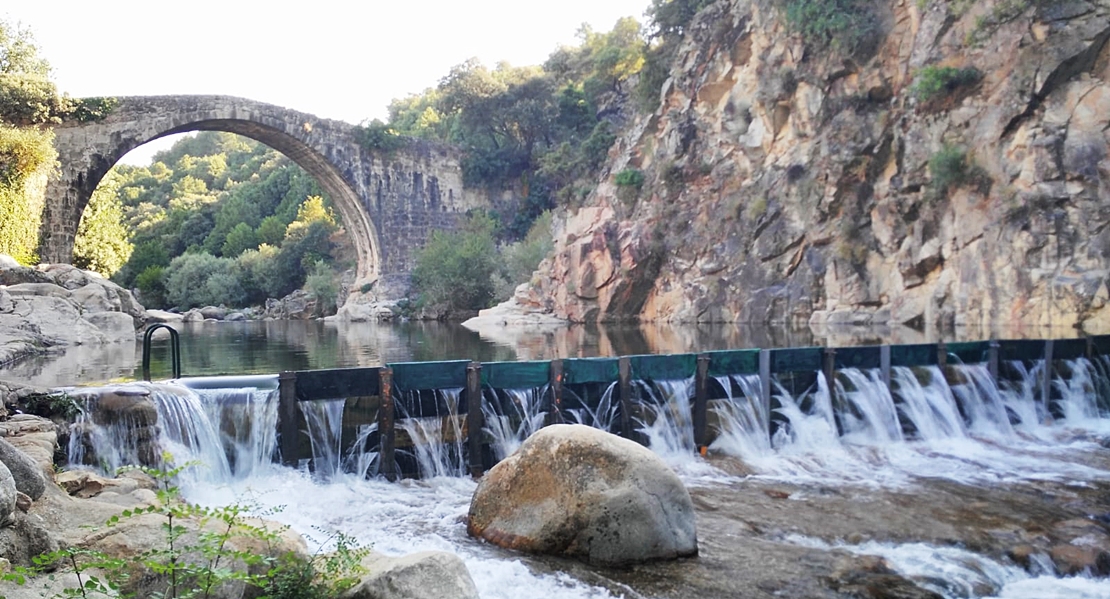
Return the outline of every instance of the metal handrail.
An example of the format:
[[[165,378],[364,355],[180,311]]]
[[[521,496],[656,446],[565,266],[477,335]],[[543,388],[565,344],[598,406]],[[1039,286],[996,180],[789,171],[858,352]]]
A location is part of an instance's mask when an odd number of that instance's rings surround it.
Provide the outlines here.
[[[157,323],[148,327],[144,335],[142,351],[142,364],[143,378],[146,382],[151,380],[150,372],[151,350],[151,344],[153,333],[159,329],[164,328],[169,330],[171,339],[171,361],[173,378],[177,379],[181,377],[180,344],[178,331],[169,325],[164,323]]]

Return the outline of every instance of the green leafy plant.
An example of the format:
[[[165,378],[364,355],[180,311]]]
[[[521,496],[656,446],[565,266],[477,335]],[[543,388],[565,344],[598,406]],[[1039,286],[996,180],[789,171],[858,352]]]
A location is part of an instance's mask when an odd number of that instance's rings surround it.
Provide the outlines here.
[[[983,192],[990,184],[990,179],[986,171],[974,163],[964,149],[956,146],[946,144],[930,158],[928,165],[931,178],[930,187],[935,195],[943,195],[957,187],[974,184]]]
[[[844,54],[851,55],[862,49],[865,43],[876,38],[876,20],[865,0],[784,0],[782,6],[787,27],[800,35],[809,43],[821,48],[828,48]]]
[[[389,153],[404,147],[406,143],[405,138],[401,137],[398,132],[387,124],[378,119],[372,121],[359,127],[356,134],[360,143],[367,149]]]
[[[919,70],[912,88],[912,93],[919,101],[926,102],[939,97],[951,94],[961,87],[975,84],[981,79],[982,73],[973,67],[964,68],[929,66]]]
[[[645,180],[643,172],[637,169],[627,168],[617,173],[614,177],[614,182],[618,189],[617,194],[619,199],[626,204],[632,204],[637,198]]]

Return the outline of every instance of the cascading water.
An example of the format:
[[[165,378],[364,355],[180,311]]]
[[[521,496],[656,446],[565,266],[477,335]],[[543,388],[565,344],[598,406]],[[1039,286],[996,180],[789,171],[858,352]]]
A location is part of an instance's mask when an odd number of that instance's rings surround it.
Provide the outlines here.
[[[432,415],[410,416],[403,406],[413,404],[418,401],[417,392],[411,392],[407,401],[398,403],[402,417],[398,422],[398,426],[406,433],[411,443],[411,452],[417,461],[420,477],[425,478],[447,476],[452,477],[465,476],[467,471],[464,459],[464,437],[459,410],[459,404],[462,388],[434,390],[436,401],[436,413]]]
[[[297,403],[306,421],[306,432],[310,441],[313,471],[317,476],[327,479],[342,473],[341,446],[342,422],[345,400],[322,400]]]
[[[484,431],[490,436],[492,450],[497,461],[503,460],[517,450],[524,440],[543,426],[546,416],[543,407],[543,399],[547,391],[547,387],[527,389],[487,389],[483,406],[485,421]]]
[[[582,408],[564,410],[564,417],[567,422],[582,424],[603,430],[612,431],[616,423],[618,412],[618,406],[613,398],[618,386],[617,382],[612,382],[602,394],[596,409],[591,408],[576,397],[583,406]],[[565,392],[569,395],[575,395],[567,388]]]
[[[720,452],[745,459],[753,459],[770,455],[772,450],[770,436],[770,418],[767,408],[761,398],[759,375],[733,375],[716,377],[717,381],[726,394],[722,401],[714,402],[713,410],[718,424],[717,438],[708,446],[711,451]],[[740,395],[733,397],[733,382],[739,388]]]
[[[723,397],[709,398],[714,434],[710,452],[740,457],[758,479],[786,482],[803,489],[845,485],[906,489],[918,481],[940,478],[971,485],[1044,480],[1090,480],[1110,477],[1110,473],[1064,459],[1059,440],[1068,427],[1085,429],[1099,425],[1099,400],[1110,361],[1075,361],[1060,369],[1049,405],[1038,394],[1040,367],[1010,364],[1014,382],[996,388],[984,365],[947,366],[951,385],[940,367],[892,368],[890,392],[877,371],[841,370],[831,382],[818,372],[812,387],[796,395],[772,379],[773,398],[762,398],[758,376],[719,377]],[[186,484],[188,497],[205,503],[231,503],[248,486],[265,505],[292,504],[280,517],[302,532],[319,525],[349,532],[389,553],[442,548],[462,554],[484,597],[510,597],[521,587],[551,598],[580,599],[611,596],[609,592],[562,575],[541,574],[467,539],[459,522],[475,485],[466,475],[460,389],[434,391],[435,415],[405,409],[420,398],[398,400],[398,438],[407,437],[412,445],[398,443],[398,452],[411,451],[422,477],[436,479],[395,484],[363,478],[375,472],[377,454],[366,447],[377,424],[363,425],[346,456],[340,457],[343,401],[302,402],[316,472],[330,475],[310,479],[306,473],[266,466],[273,455],[276,407],[272,391],[254,391],[238,400],[229,392],[203,391],[205,398],[183,388],[156,399],[163,444],[207,464],[208,478],[224,484]],[[964,579],[1006,598],[1107,597],[1107,582],[1030,572],[970,554],[950,556],[941,548],[919,544],[889,545],[866,543],[839,547],[854,552],[883,555],[902,574],[947,597],[981,596],[962,587]],[[666,457],[705,462],[694,453],[690,380],[641,385],[640,427],[653,449]],[[542,424],[542,389],[500,391],[496,408],[485,402],[486,429],[496,456],[501,459]],[[618,410],[613,383],[596,404],[565,411],[563,417],[613,431]],[[686,481],[707,481],[706,472],[677,468]],[[243,406],[241,413],[231,409],[213,410],[212,402]],[[736,486],[737,480],[717,471],[716,482]],[[1068,450],[1094,442],[1068,439]],[[966,576],[952,568],[974,563]],[[376,517],[366,518],[369,496]],[[939,577],[950,584],[931,586]]]
[[[854,368],[840,370],[839,375],[846,380],[847,385],[838,378],[835,382],[836,394],[845,404],[840,419],[843,430],[843,436],[847,442],[876,445],[902,441],[903,437],[893,398],[878,369],[874,369],[864,372]]]
[[[892,386],[901,401],[898,405],[901,418],[909,424],[918,440],[931,441],[952,438],[962,438],[967,436],[967,430],[953,396],[939,368],[932,366],[921,370],[928,383],[923,386],[916,372],[907,367],[895,367],[891,369]]]
[[[691,401],[692,397],[693,379],[684,380],[667,380],[655,381],[650,384],[641,383],[640,387],[647,400],[643,402],[645,415],[638,419],[639,430],[647,438],[649,447],[669,461],[682,460],[692,457],[695,451]]]

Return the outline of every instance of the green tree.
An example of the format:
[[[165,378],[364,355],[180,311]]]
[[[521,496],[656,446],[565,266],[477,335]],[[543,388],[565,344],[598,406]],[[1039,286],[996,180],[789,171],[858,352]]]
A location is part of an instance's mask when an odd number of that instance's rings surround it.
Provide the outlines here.
[[[244,222],[240,222],[228,233],[224,242],[221,248],[221,255],[227,257],[236,257],[246,250],[258,248],[259,240],[250,225]]]
[[[318,316],[327,316],[335,313],[339,289],[336,272],[323,261],[317,261],[313,267],[312,272],[306,277],[305,288],[317,302],[316,311]]]
[[[31,128],[19,128],[0,123],[0,253],[8,254],[24,265],[37,262],[38,234],[43,209],[41,196],[34,188],[36,184],[45,185],[47,175],[51,172],[56,155],[52,142],[52,132]]]
[[[95,271],[106,277],[114,275],[129,259],[132,254],[134,247],[129,240],[128,232],[123,223],[123,207],[118,195],[121,179],[118,174],[110,173],[101,182],[92,195],[81,219],[74,243],[74,265],[80,268]]]
[[[498,272],[499,264],[494,231],[497,222],[485,214],[477,214],[470,217],[462,231],[449,233],[439,231],[433,232],[424,248],[418,252],[412,277],[413,287],[421,304],[439,310],[477,310],[489,307],[495,296],[494,275]]]

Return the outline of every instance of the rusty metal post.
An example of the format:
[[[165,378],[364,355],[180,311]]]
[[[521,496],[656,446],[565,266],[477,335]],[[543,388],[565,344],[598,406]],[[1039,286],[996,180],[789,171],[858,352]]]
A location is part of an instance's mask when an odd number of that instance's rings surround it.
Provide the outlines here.
[[[698,354],[696,361],[695,388],[695,397],[692,418],[695,446],[700,454],[705,455],[708,444],[707,415],[708,389],[708,374],[711,357],[707,354]]]
[[[467,429],[468,465],[471,476],[477,478],[482,476],[484,469],[482,458],[482,430],[484,423],[484,416],[482,408],[483,398],[481,380],[481,362],[471,362],[466,369],[467,412],[466,417]]]
[[[630,359],[627,356],[618,358],[618,385],[621,419],[621,433],[625,438],[633,439],[634,435],[631,410],[632,410],[631,366]]]
[[[824,374],[830,398],[831,405],[836,406],[837,399],[835,375],[835,367],[836,349],[825,347],[824,352],[822,370]]]
[[[884,345],[880,347],[880,369],[881,377],[888,390],[891,388],[891,345]]]
[[[1000,350],[1000,343],[996,340],[990,340],[988,346],[987,367],[990,375],[997,388],[999,384]]]
[[[550,362],[550,383],[551,397],[550,402],[546,407],[546,415],[544,425],[558,424],[563,422],[562,416],[564,369],[562,359],[555,359]]]
[[[296,373],[292,371],[284,371],[279,374],[278,380],[279,386],[279,434],[282,463],[287,466],[296,467],[299,461],[298,448],[298,438],[296,403]]]
[[[378,414],[379,450],[379,474],[388,480],[397,480],[395,456],[395,409],[392,384],[393,372],[390,367],[382,367],[379,371],[379,386],[380,398]]]

